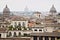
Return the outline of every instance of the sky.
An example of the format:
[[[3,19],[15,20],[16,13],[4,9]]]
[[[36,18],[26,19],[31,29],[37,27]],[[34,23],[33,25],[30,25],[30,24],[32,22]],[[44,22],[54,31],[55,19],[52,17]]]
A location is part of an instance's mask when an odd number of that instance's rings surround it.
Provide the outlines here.
[[[7,4],[9,9],[11,10],[9,11],[24,11],[25,7],[27,6],[30,12],[31,11],[41,11],[39,12],[44,11],[45,12],[50,10],[51,6],[54,4],[55,7],[58,12],[60,12],[60,0],[0,0],[0,11],[2,12],[4,8],[6,5]]]

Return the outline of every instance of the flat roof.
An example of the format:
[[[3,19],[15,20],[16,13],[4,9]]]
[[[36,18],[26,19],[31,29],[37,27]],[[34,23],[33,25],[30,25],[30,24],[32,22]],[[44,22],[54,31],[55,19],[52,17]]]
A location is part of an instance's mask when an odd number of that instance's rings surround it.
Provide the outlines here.
[[[56,36],[60,37],[60,32],[45,32],[43,33],[32,33],[29,35],[34,36]]]

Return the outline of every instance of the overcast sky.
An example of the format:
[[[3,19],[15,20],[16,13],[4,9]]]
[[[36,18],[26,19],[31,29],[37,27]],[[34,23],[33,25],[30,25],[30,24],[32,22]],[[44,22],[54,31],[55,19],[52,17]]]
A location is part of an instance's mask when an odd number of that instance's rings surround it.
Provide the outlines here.
[[[26,6],[28,7],[30,11],[45,11],[43,12],[48,11],[49,11],[52,5],[54,4],[55,7],[58,12],[60,11],[60,0],[0,0],[0,11],[3,11],[3,9],[5,6],[7,4],[11,11],[23,11]]]

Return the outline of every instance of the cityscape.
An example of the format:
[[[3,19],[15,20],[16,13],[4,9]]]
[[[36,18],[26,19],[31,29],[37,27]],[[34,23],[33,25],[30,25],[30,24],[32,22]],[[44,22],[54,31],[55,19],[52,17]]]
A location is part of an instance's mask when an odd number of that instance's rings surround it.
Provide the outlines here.
[[[57,11],[54,4],[52,4],[50,9],[47,13],[46,11],[46,15],[44,12],[36,11],[29,11],[29,8],[26,6],[24,10],[25,11],[20,12],[22,11],[18,12],[14,11],[10,11],[10,9],[6,3],[5,7],[4,7],[2,12],[0,12],[0,40],[60,40],[60,12]]]

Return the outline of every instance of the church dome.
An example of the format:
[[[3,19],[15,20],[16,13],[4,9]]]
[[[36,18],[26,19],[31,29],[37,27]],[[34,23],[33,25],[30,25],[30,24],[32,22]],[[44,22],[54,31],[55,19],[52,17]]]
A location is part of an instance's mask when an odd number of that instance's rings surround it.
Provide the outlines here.
[[[50,10],[51,13],[56,13],[57,12],[53,4]]]
[[[3,13],[10,13],[10,11],[8,7],[7,8],[7,4],[3,11]]]

